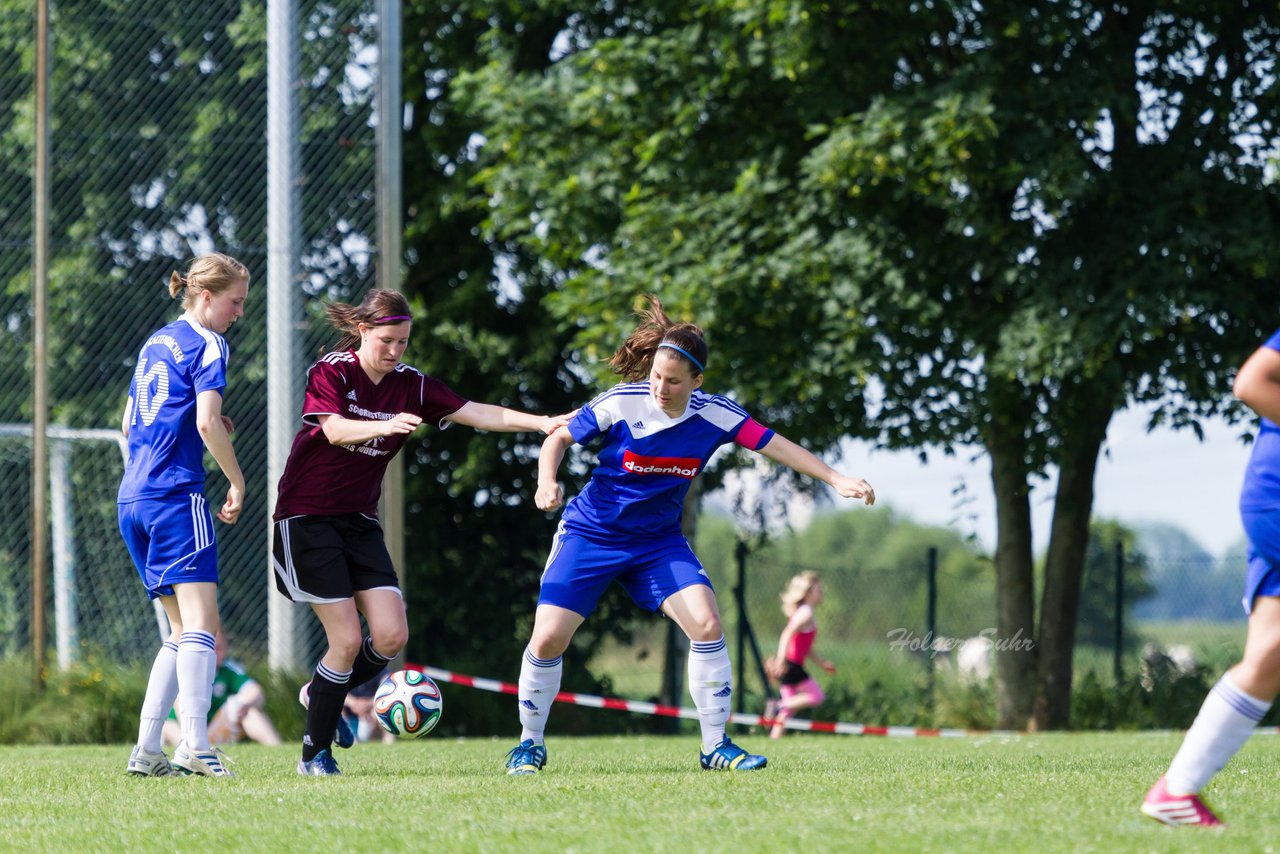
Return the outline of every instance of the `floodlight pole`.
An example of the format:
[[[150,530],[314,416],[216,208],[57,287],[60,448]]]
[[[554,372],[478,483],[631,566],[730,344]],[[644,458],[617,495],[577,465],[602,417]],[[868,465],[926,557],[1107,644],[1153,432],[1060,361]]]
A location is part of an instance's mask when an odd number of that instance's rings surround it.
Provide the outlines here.
[[[288,457],[300,403],[297,373],[295,368],[296,292],[299,285],[300,195],[298,180],[300,160],[297,64],[297,0],[267,0],[267,249],[267,390],[267,508],[274,510],[278,483]],[[298,639],[298,607],[275,591],[271,554],[272,526],[269,518],[265,578],[268,602],[268,664],[274,670],[298,670],[303,665]]]
[[[379,54],[377,81],[377,122],[376,126],[377,164],[378,248],[377,287],[399,291],[402,283],[402,146],[403,111],[401,79],[401,0],[378,0]],[[404,460],[398,454],[389,464],[384,477],[380,516],[389,553],[398,574],[402,593],[406,590],[404,502]],[[392,670],[403,667],[404,653],[403,649],[392,665]]]
[[[37,0],[35,44],[35,121],[33,198],[33,321],[32,381],[33,411],[31,547],[32,609],[31,637],[34,669],[34,684],[37,690],[43,689],[45,658],[45,592],[48,557],[47,537],[48,446],[47,433],[49,417],[47,355],[49,220],[49,148],[48,125],[49,59],[48,0]]]

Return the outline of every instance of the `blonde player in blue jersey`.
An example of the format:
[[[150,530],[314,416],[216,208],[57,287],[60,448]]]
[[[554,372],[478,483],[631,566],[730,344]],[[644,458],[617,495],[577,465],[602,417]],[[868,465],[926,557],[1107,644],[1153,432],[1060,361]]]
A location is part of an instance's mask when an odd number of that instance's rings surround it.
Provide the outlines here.
[[[548,761],[543,731],[561,680],[561,656],[607,586],[617,579],[640,607],[665,612],[689,637],[688,683],[701,725],[701,767],[708,770],[752,770],[765,767],[767,760],[734,744],[726,734],[732,695],[731,667],[712,585],[681,531],[682,504],[692,481],[719,447],[733,442],[834,487],[841,496],[874,503],[874,493],[867,481],[841,474],[804,449],[755,421],[731,399],[701,391],[709,353],[699,326],[672,322],[652,295],[638,326],[611,359],[611,368],[626,380],[585,405],[567,426],[545,439],[539,460],[536,505],[545,511],[561,506],[565,496],[556,474],[569,446],[599,441],[598,463],[587,486],[566,507],[543,574],[532,635],[522,661],[517,693],[522,741],[508,753],[506,768],[510,775],[538,774]]]
[[[154,660],[142,709],[138,741],[128,761],[127,773],[138,776],[167,776],[177,772],[212,777],[233,776],[208,741],[207,718],[216,667],[215,636],[220,626],[217,599],[218,568],[212,518],[204,495],[204,450],[208,448],[230,485],[217,517],[226,524],[235,524],[243,505],[245,481],[228,435],[233,425],[222,414],[228,352],[223,333],[242,316],[250,275],[243,263],[216,252],[194,260],[184,277],[175,272],[170,279],[170,297],[183,296],[183,316],[149,336],[139,353],[122,422],[130,454],[118,495],[118,525],[150,599],[160,599],[172,631]],[[171,766],[161,747],[163,723],[177,698],[182,735]]]
[[[1241,367],[1234,382],[1233,393],[1262,418],[1246,471],[1238,507],[1249,543],[1245,591],[1242,601],[1248,620],[1243,658],[1213,686],[1165,775],[1158,779],[1141,806],[1142,813],[1166,824],[1216,827],[1223,824],[1198,793],[1247,741],[1280,692],[1280,331],[1275,332]]]

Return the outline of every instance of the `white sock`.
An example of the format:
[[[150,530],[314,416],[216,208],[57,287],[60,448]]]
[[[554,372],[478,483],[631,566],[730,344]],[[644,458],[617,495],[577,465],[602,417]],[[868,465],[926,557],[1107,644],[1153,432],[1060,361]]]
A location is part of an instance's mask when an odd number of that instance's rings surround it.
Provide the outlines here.
[[[144,700],[141,710],[138,744],[144,751],[155,754],[162,750],[161,741],[163,724],[174,704],[178,691],[176,664],[177,643],[166,640],[156,655],[151,669]]]
[[[176,666],[178,685],[178,702],[183,741],[190,749],[207,750],[210,746],[207,729],[207,718],[212,696],[211,663],[216,661],[214,636],[206,631],[188,630],[183,632],[177,649]]]
[[[1270,707],[1270,703],[1250,696],[1237,687],[1229,674],[1225,674],[1211,690],[1165,775],[1167,790],[1172,794],[1197,794],[1244,744]]]
[[[704,752],[711,752],[725,737],[726,724],[730,715],[732,694],[732,670],[724,636],[714,642],[691,642],[688,660],[688,676],[689,692],[698,711]]]
[[[539,659],[526,647],[522,662],[518,685],[518,698],[519,718],[522,726],[521,741],[531,740],[536,744],[543,744],[545,727],[555,697],[559,691],[562,675],[562,656],[551,659]]]

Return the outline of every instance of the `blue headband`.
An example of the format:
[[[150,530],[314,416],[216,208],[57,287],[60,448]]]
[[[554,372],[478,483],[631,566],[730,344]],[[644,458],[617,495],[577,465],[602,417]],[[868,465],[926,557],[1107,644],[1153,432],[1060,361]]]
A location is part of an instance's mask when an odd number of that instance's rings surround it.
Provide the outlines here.
[[[703,364],[691,354],[684,349],[672,343],[664,341],[658,345],[660,349],[663,347],[675,350],[687,358],[697,367],[700,372],[705,372],[705,368]]]

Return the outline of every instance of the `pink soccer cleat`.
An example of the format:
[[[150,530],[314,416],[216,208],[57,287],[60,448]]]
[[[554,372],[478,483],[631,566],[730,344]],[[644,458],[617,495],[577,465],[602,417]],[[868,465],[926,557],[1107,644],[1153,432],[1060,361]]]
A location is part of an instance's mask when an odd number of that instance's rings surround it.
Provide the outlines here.
[[[1165,778],[1161,777],[1148,793],[1141,807],[1142,813],[1167,825],[1197,825],[1207,827],[1225,826],[1197,794],[1175,795],[1168,792]]]

